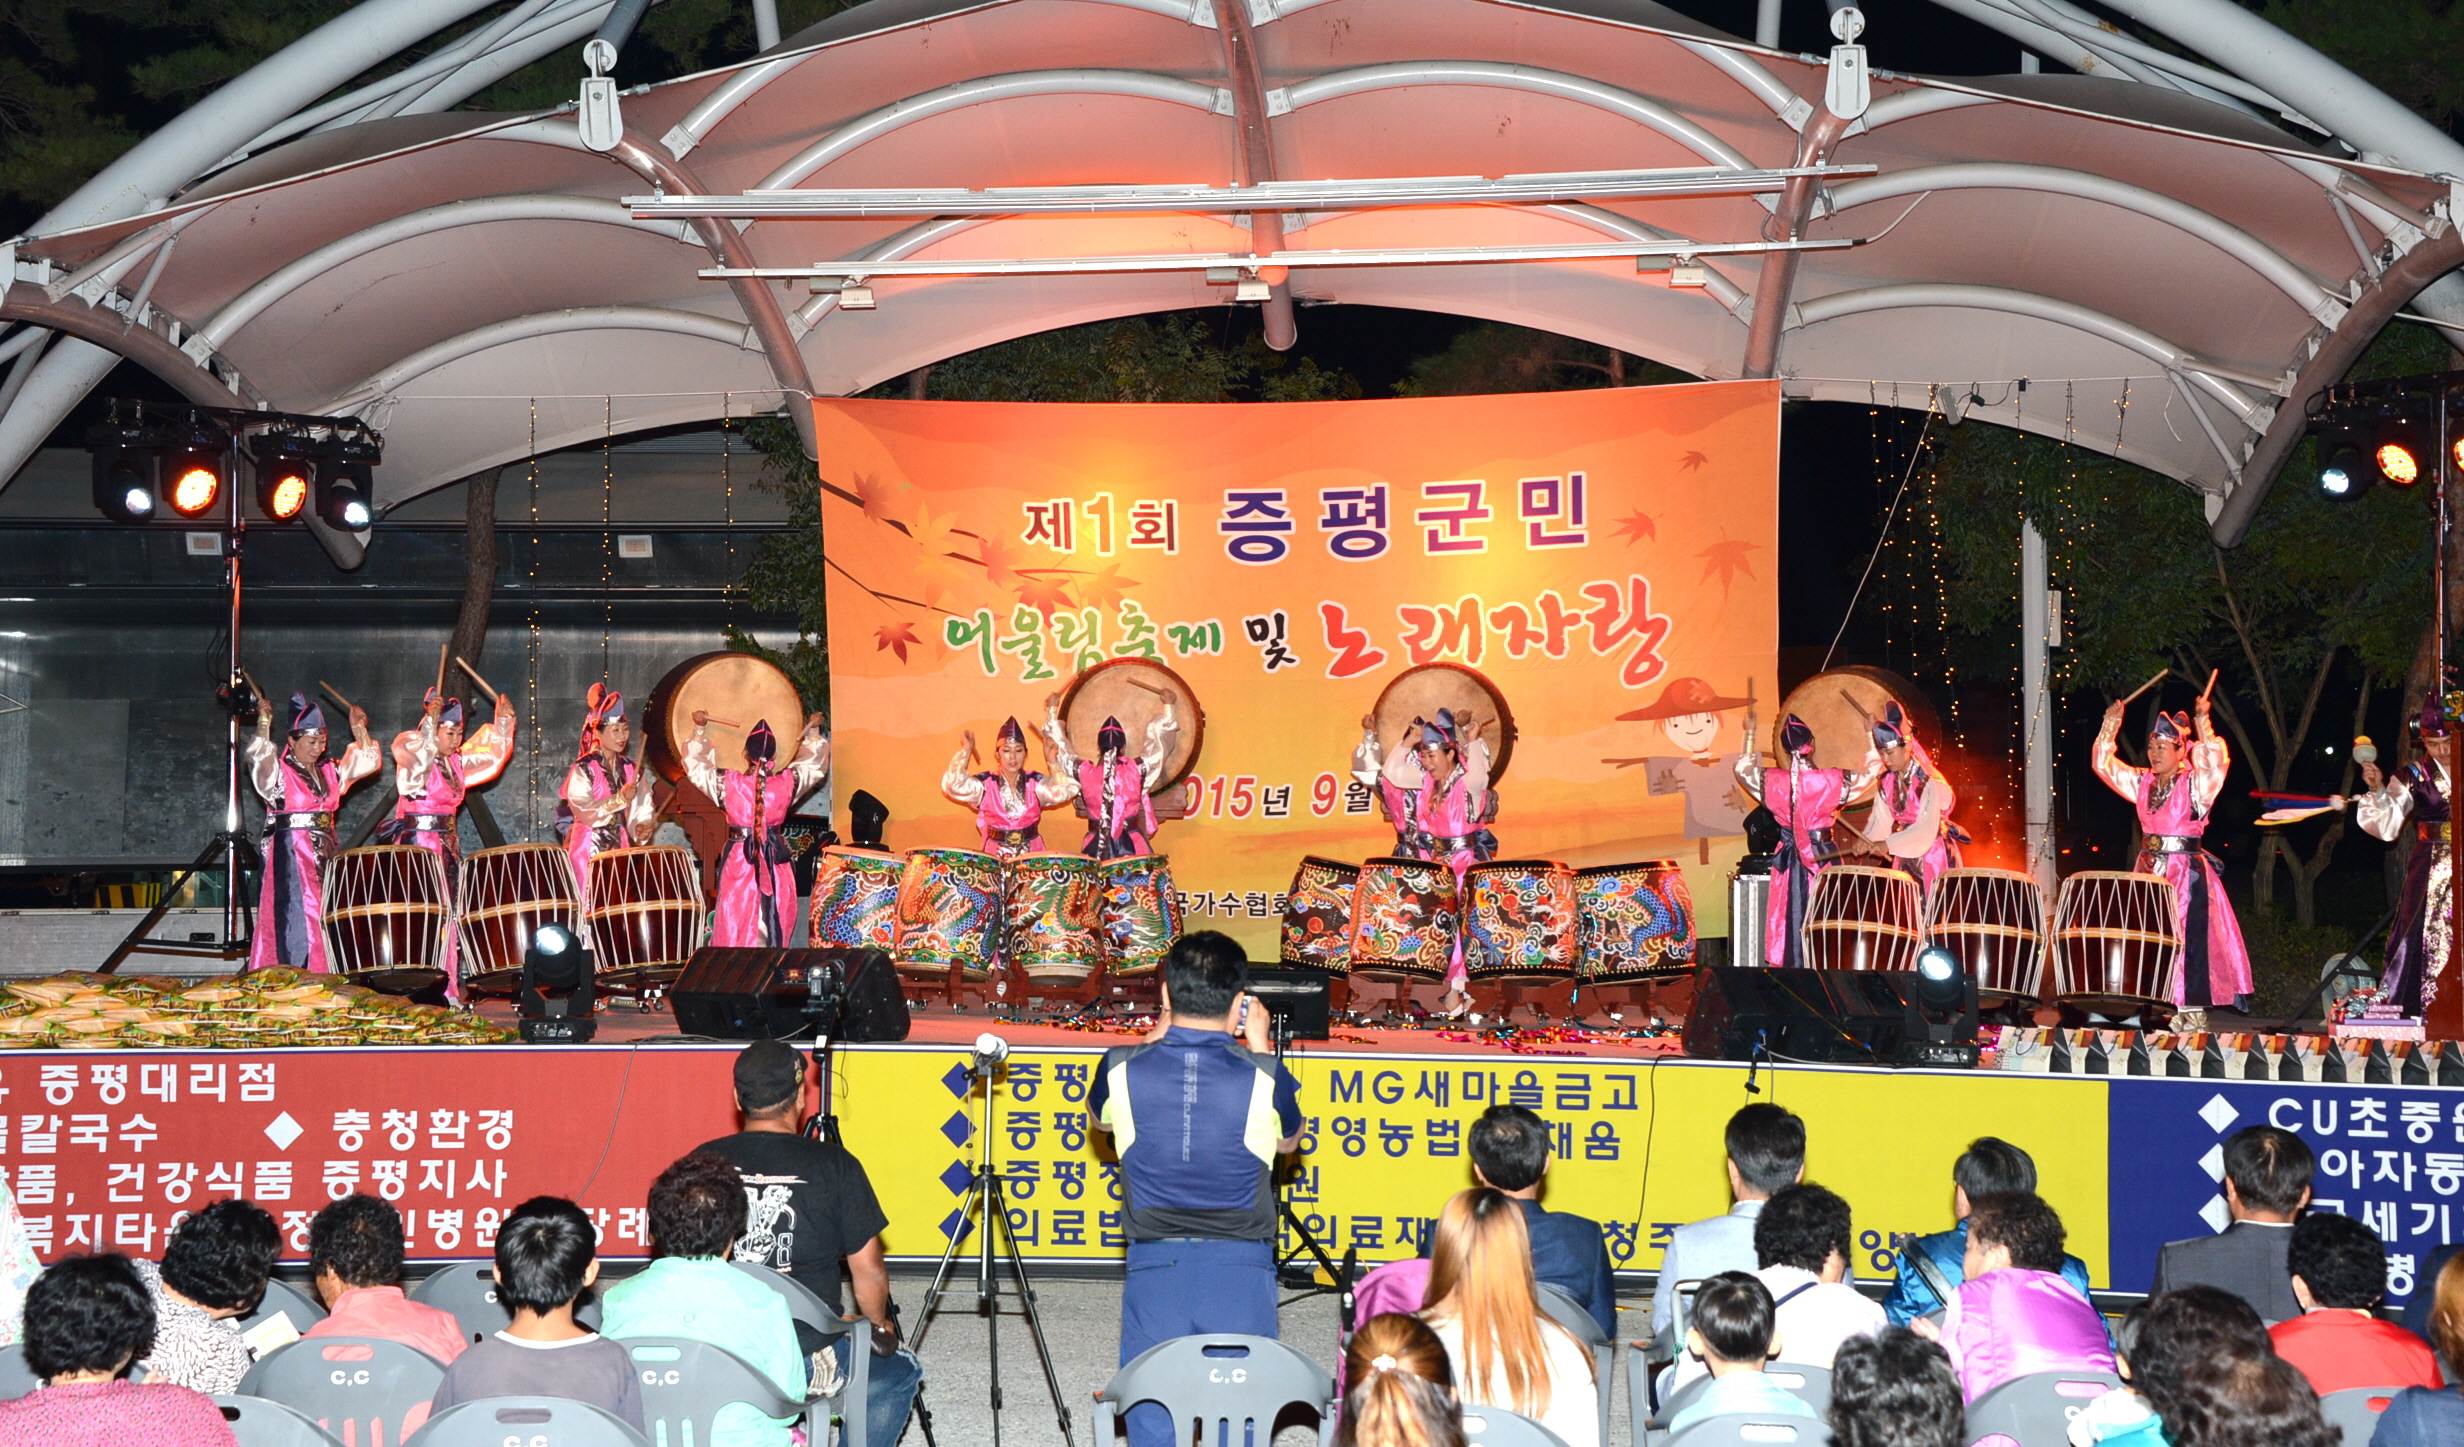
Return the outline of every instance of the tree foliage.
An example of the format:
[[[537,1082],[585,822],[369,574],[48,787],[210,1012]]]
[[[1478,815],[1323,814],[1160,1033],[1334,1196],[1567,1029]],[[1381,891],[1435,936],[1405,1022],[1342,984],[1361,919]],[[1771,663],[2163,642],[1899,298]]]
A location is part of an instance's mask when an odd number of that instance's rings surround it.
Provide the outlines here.
[[[1573,338],[1504,323],[1481,323],[1464,329],[1445,350],[1413,360],[1409,376],[1394,387],[1401,396],[1438,396],[1566,390],[1629,385],[1652,385],[1695,380],[1673,368]]]
[[[1253,331],[1236,341],[1226,341],[1219,317],[1203,311],[1136,316],[1035,333],[957,356],[927,368],[925,396],[931,400],[1136,403],[1336,400],[1360,396],[1359,383],[1344,373],[1322,369],[1312,358],[1275,353]],[[912,396],[910,379],[901,378],[874,390],[876,396]]]

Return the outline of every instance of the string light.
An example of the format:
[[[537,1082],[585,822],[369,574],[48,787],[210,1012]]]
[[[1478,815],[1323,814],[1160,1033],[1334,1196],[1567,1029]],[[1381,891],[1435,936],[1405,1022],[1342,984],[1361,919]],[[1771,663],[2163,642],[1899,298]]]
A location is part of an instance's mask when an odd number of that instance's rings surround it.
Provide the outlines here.
[[[529,647],[526,715],[532,718],[526,811],[526,837],[535,840],[539,837],[538,812],[539,757],[541,730],[538,724],[538,689],[542,642],[537,573],[539,546],[539,467],[537,451],[538,398],[530,398],[527,461],[531,529],[527,565],[529,601]]]
[[[605,428],[603,439],[602,560],[603,625],[602,650],[602,683],[612,685],[610,662],[613,605],[612,570],[614,540],[612,530],[613,458],[613,407],[611,394],[605,398]]]

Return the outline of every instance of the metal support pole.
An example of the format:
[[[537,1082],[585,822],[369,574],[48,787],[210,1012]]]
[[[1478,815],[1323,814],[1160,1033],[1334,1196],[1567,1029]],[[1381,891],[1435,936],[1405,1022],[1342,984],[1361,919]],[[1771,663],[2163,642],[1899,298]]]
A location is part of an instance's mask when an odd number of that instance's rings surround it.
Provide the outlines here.
[[[1756,12],[1755,33],[1755,44],[1767,49],[1776,49],[1779,43],[1781,14],[1781,0],[1758,0]]]
[[[2453,491],[2458,481],[2458,467],[2448,428],[2449,388],[2439,389],[2438,424],[2433,443],[2438,462],[2434,557],[2434,656],[2430,686],[2432,698],[2443,698],[2448,689],[2450,633],[2450,563]],[[2464,1039],[2464,969],[2464,942],[2457,939],[2457,921],[2464,921],[2464,892],[2450,884],[2448,904],[2451,912],[2445,959],[2424,963],[2444,977],[2436,994],[2423,1013],[2426,1038],[2453,1042]]]
[[[2021,716],[2024,742],[2026,868],[2050,899],[2056,887],[2053,815],[2053,718],[2049,676],[2049,585],[2044,540],[2031,519],[2023,519],[2020,537],[2023,635]]]
[[[226,483],[228,509],[225,542],[230,599],[226,685],[235,690],[243,686],[241,645],[242,603],[242,548],[245,526],[240,499],[240,436],[235,430],[230,436]],[[240,726],[236,712],[226,712],[226,814],[223,832],[224,912],[223,941],[227,946],[241,941],[239,848],[240,814]],[[259,708],[271,708],[270,700],[258,699]]]

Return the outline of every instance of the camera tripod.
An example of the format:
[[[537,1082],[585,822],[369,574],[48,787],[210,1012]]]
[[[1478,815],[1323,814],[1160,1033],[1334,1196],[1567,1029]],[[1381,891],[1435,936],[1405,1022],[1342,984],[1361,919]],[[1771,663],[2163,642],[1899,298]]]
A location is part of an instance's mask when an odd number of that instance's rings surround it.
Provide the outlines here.
[[[994,1115],[992,1106],[1001,1060],[978,1054],[971,1058],[969,1076],[982,1084],[983,1113],[976,1122],[977,1155],[970,1184],[961,1203],[947,1247],[928,1290],[912,1348],[920,1353],[970,1222],[976,1225],[976,1303],[987,1324],[987,1354],[993,1447],[999,1447],[1004,1400],[998,1348],[1000,1285],[995,1268],[995,1236],[998,1232],[1051,1396],[1064,1443],[1074,1447],[1072,1422],[1042,1328],[1025,1265],[1009,1222],[1005,1192],[993,1158]]]
[[[1356,1248],[1346,1253],[1344,1269],[1339,1270],[1323,1245],[1293,1207],[1290,1193],[1299,1167],[1297,1161],[1287,1162],[1279,1158],[1273,1168],[1280,1178],[1276,1193],[1280,1218],[1294,1235],[1294,1246],[1276,1262],[1278,1283],[1305,1296],[1323,1292],[1348,1293],[1350,1273],[1357,1261]],[[1273,1009],[1262,1001],[1253,1001],[1253,1008],[1268,1008],[1271,1048],[1279,1076],[1284,1071],[1293,1029],[1290,1011]],[[1324,1279],[1300,1264],[1304,1252],[1313,1258]]]

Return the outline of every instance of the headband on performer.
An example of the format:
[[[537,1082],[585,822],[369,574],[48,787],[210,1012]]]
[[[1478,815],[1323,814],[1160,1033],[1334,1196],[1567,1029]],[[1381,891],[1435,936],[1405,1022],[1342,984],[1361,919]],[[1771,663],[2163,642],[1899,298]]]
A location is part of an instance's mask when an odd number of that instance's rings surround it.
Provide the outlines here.
[[[1909,743],[1913,735],[1903,711],[1896,701],[1887,701],[1884,716],[1872,724],[1872,736],[1876,749],[1888,749]]]
[[[326,731],[328,727],[326,719],[319,705],[296,691],[291,697],[291,709],[288,733],[294,736],[310,731]]]
[[[579,753],[586,758],[599,750],[602,726],[610,721],[620,721],[625,718],[623,695],[602,683],[593,683],[586,694],[586,716],[581,732]]]
[[[1800,718],[1792,713],[1785,717],[1781,727],[1780,742],[1784,754],[1790,756],[1811,755],[1814,748],[1814,736],[1809,726]]]
[[[1421,731],[1420,748],[1435,747],[1459,752],[1457,722],[1451,709],[1441,707],[1434,720],[1418,720]]]
[[[1125,750],[1126,740],[1125,730],[1116,717],[1108,716],[1100,727],[1097,738],[1099,753],[1117,754]]]
[[[1026,742],[1024,731],[1015,716],[1006,717],[996,734],[996,744],[1015,744],[1023,748]]]
[[[2167,739],[2180,743],[2191,737],[2192,727],[2189,714],[2159,710],[2150,728],[2150,739]]]
[[[459,727],[465,722],[462,701],[457,697],[445,697],[438,721],[440,727],[447,725]],[[429,703],[437,701],[440,695],[438,689],[430,688],[423,696],[423,709]]]
[[[758,720],[746,739],[743,747],[748,765],[759,766],[772,762],[776,756],[776,741],[774,733],[766,720]]]

